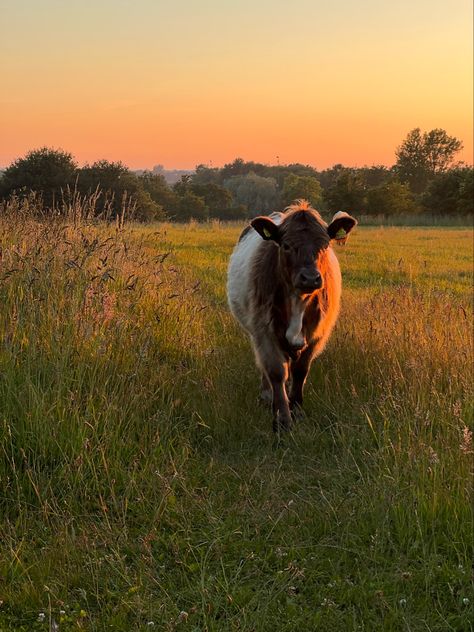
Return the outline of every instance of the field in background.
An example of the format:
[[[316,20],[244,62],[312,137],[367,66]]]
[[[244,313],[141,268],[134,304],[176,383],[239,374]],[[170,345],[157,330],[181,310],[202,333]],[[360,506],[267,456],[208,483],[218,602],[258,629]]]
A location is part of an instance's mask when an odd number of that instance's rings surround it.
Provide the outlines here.
[[[337,248],[344,279],[342,315],[326,352],[314,365],[306,392],[306,416],[280,445],[272,435],[270,413],[257,404],[258,385],[250,345],[229,314],[225,300],[225,269],[240,228],[234,224],[76,227],[9,217],[0,220],[0,488],[0,630],[85,630],[334,631],[359,630],[470,631],[474,598],[470,585],[473,534],[470,501],[472,456],[472,230],[359,227],[345,248]]]
[[[425,213],[407,215],[405,214],[388,216],[380,215],[366,215],[358,217],[359,221],[363,226],[408,227],[454,227],[463,228],[473,226],[473,220],[472,216],[454,215],[434,215]]]

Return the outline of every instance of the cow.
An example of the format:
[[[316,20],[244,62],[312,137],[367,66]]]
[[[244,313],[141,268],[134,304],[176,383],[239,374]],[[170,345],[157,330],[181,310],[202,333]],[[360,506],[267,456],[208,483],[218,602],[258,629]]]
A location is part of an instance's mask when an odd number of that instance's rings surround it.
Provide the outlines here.
[[[255,353],[256,363],[261,372],[261,399],[272,403],[273,431],[290,430],[293,418],[300,413],[303,401],[303,388],[312,362],[323,350],[338,317],[341,291],[341,275],[338,260],[331,246],[333,241],[344,242],[358,221],[345,212],[336,213],[328,226],[317,211],[305,200],[298,200],[282,212],[254,218],[242,232],[231,256],[228,269],[227,292],[229,306],[232,313],[249,335]]]

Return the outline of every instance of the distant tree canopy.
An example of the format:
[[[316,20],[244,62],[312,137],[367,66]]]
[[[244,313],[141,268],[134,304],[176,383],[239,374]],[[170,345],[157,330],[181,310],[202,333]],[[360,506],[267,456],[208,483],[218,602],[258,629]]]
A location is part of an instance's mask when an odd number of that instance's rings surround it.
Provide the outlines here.
[[[0,176],[0,200],[12,195],[23,196],[33,191],[43,199],[43,211],[60,213],[70,199],[77,200],[80,196],[91,201],[92,214],[110,218],[122,213],[124,207],[134,210],[134,218],[143,221],[170,219],[182,222],[192,217],[200,221],[214,218],[240,220],[282,209],[296,199],[305,197],[317,209],[324,212],[348,211],[357,214],[380,214],[389,215],[412,214],[422,211],[437,214],[473,214],[473,168],[454,163],[463,143],[440,128],[425,132],[415,127],[396,150],[396,163],[391,168],[380,165],[351,168],[338,164],[318,172],[314,167],[298,163],[269,165],[237,158],[220,168],[201,164],[192,172],[159,170],[134,172],[120,162],[99,161],[79,168],[70,153],[45,147],[31,151],[11,164]]]
[[[15,192],[19,194],[33,192],[41,193],[46,208],[52,208],[61,201],[63,191],[69,186],[74,186],[78,167],[70,153],[59,150],[44,147],[28,152],[24,158],[19,158],[6,169],[0,181],[0,194],[5,198]]]
[[[362,176],[357,170],[344,168],[340,170],[333,184],[325,191],[324,196],[327,208],[330,212],[345,211],[362,213],[366,208],[366,187]]]
[[[407,182],[414,193],[422,193],[428,184],[436,175],[445,171],[452,165],[455,156],[463,147],[462,142],[456,138],[448,135],[444,129],[434,129],[429,132],[422,133],[419,127],[409,132],[406,138],[396,150],[397,161],[395,167],[397,173],[402,182]]]
[[[168,185],[163,175],[153,173],[150,171],[144,171],[138,178],[141,185],[155,203],[159,205],[169,213],[171,210],[176,208],[178,203],[178,199],[176,194]]]
[[[194,181],[191,185],[191,189],[194,194],[203,199],[209,210],[209,216],[213,218],[218,218],[222,212],[229,211],[232,206],[232,195],[230,191],[222,186],[214,183],[202,184],[195,184]]]
[[[242,205],[246,207],[251,215],[268,213],[277,210],[279,199],[276,180],[270,177],[262,177],[252,172],[245,175],[236,175],[229,178],[224,182],[224,186],[230,191],[233,197],[233,201],[235,205]]]
[[[282,199],[284,204],[287,205],[298,198],[302,198],[308,200],[314,208],[320,208],[322,201],[322,188],[319,181],[313,176],[298,175],[291,173],[285,177],[282,193]]]
[[[366,212],[371,215],[386,215],[386,216],[417,213],[420,209],[416,201],[407,184],[403,184],[397,180],[390,180],[368,190],[367,195]]]
[[[152,199],[149,192],[144,188],[140,179],[120,162],[111,162],[103,160],[95,162],[91,165],[87,165],[78,171],[77,186],[80,191],[86,195],[91,195],[97,190],[100,194],[97,201],[97,213],[110,212],[112,216],[120,214],[125,204],[132,204],[135,208],[135,218],[144,221],[164,219],[165,215],[162,206]]]
[[[432,180],[422,198],[422,204],[424,209],[435,214],[445,214],[448,208],[454,214],[474,214],[474,169],[463,167],[440,173]]]

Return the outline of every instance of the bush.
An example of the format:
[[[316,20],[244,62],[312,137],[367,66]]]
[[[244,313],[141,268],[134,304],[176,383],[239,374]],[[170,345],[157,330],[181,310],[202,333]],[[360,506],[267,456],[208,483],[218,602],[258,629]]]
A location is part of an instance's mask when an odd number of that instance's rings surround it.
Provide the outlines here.
[[[52,210],[60,203],[63,191],[68,187],[73,186],[77,175],[77,165],[70,153],[59,150],[44,147],[28,152],[24,158],[19,158],[6,169],[0,182],[0,194],[4,199],[16,192],[20,196],[28,195],[32,192],[40,193],[45,207]]]

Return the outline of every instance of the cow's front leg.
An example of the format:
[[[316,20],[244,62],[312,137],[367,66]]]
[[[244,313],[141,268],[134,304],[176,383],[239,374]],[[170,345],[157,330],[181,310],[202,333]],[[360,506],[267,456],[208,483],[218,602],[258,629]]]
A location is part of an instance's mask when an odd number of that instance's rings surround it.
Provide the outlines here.
[[[261,377],[261,384],[259,397],[260,401],[266,404],[272,404],[273,399],[273,395],[272,386],[269,380],[264,372],[262,372]]]
[[[289,430],[291,423],[291,416],[286,388],[286,384],[288,377],[288,358],[278,346],[274,338],[264,334],[255,340],[255,350],[257,363],[264,375],[268,385],[271,387],[272,399],[273,425],[274,431],[283,430]]]
[[[303,401],[303,391],[305,382],[310,368],[314,353],[314,344],[309,344],[301,353],[297,359],[292,362],[291,367],[291,382],[290,399],[289,397],[291,411],[297,414],[298,410],[301,409]]]
[[[288,364],[284,362],[280,365],[271,367],[267,374],[269,380],[272,388],[272,401],[273,423],[273,430],[276,432],[280,430],[286,431],[290,429],[291,423],[291,416],[288,399],[285,386],[288,376]]]

